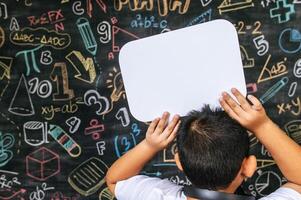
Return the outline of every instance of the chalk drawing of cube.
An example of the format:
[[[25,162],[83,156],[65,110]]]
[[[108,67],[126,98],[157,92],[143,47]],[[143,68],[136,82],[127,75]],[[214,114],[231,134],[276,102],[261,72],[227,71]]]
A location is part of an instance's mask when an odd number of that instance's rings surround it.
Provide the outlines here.
[[[44,147],[42,147],[37,150],[26,156],[26,171],[27,175],[35,179],[40,181],[44,181],[60,172],[60,159],[59,155],[48,149]]]

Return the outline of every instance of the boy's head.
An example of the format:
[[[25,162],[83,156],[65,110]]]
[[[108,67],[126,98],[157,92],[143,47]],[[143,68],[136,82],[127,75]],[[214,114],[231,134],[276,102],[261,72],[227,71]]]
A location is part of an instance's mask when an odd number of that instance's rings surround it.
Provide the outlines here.
[[[182,169],[194,186],[204,189],[219,190],[225,190],[234,182],[235,187],[239,185],[245,177],[250,176],[253,174],[256,168],[256,158],[249,159],[248,155],[249,151],[249,141],[247,132],[244,128],[228,116],[225,112],[220,109],[211,110],[207,104],[201,111],[192,111],[182,120],[181,127],[179,131],[177,139],[178,155],[176,153],[176,160],[180,169]]]

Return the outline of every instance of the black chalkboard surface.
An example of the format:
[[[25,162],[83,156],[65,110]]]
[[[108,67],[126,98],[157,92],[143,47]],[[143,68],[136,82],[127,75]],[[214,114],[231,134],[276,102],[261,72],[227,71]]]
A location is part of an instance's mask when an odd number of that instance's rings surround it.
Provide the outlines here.
[[[105,184],[104,177],[108,167],[118,158],[141,141],[144,137],[148,125],[133,118],[129,111],[118,61],[118,55],[122,46],[129,41],[221,18],[228,20],[234,24],[238,33],[248,93],[256,95],[264,105],[269,116],[297,142],[301,145],[301,106],[300,95],[301,61],[299,57],[301,50],[301,28],[297,20],[300,16],[301,1],[297,0],[260,1],[250,0],[228,1],[224,0],[79,0],[0,0],[0,199],[60,200],[95,199],[114,199]],[[256,174],[242,185],[241,193],[250,194],[259,197],[265,196],[286,182],[269,153],[254,137],[250,136],[251,153],[258,157],[258,168]],[[173,159],[175,144],[158,154],[143,170],[141,174],[166,178],[178,184],[189,185],[189,180],[177,171]],[[150,59],[155,59],[149,54]]]

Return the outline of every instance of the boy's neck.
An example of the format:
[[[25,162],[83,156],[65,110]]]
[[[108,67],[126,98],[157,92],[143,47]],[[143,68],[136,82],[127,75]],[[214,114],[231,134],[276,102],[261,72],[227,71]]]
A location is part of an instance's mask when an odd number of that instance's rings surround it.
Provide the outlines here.
[[[187,200],[199,200],[194,198],[188,197],[187,197]]]
[[[225,189],[217,190],[217,192],[221,192],[225,193],[234,194],[234,192],[235,192],[237,188],[236,185],[237,185],[236,182],[232,182],[229,186],[229,187]],[[195,198],[189,197],[187,196],[187,200],[200,200]]]
[[[243,178],[240,174],[242,173],[238,173],[238,174],[228,187],[224,189],[220,189],[216,191],[218,192],[222,192],[225,193],[234,194],[237,189],[241,184],[243,182]],[[198,199],[197,199],[190,197],[187,196],[187,200],[200,200]]]

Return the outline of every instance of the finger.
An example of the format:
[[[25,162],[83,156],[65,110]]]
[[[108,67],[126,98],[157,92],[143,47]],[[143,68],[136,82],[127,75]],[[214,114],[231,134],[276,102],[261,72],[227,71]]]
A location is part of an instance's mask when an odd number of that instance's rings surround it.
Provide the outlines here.
[[[238,104],[228,93],[224,92],[222,94],[223,99],[231,109],[232,111],[236,113],[237,116],[243,116],[241,117],[245,116],[245,112]]]
[[[169,124],[165,129],[162,135],[162,137],[166,138],[172,133],[176,126],[179,121],[180,118],[179,115],[175,115],[172,120]]]
[[[148,128],[147,133],[151,134],[155,131],[155,127],[156,128],[158,123],[160,120],[160,118],[155,118],[151,123]]]
[[[251,109],[251,106],[244,96],[240,93],[240,91],[235,88],[232,88],[231,91],[232,93],[236,98],[240,104],[243,109],[246,110],[246,111]]]
[[[247,97],[251,102],[253,104],[252,107],[254,109],[259,111],[259,110],[263,109],[263,107],[261,103],[256,97],[252,95],[248,95]]]
[[[155,133],[160,134],[162,133],[165,127],[169,117],[169,113],[168,112],[164,112],[161,119],[160,120],[155,130]]]
[[[224,110],[231,118],[237,120],[235,121],[239,121],[239,117],[238,116],[231,108],[224,100],[223,98],[220,98],[219,101]]]
[[[175,127],[169,136],[168,135],[167,142],[169,143],[173,141],[176,137],[178,131],[181,123],[181,121],[178,121]]]

